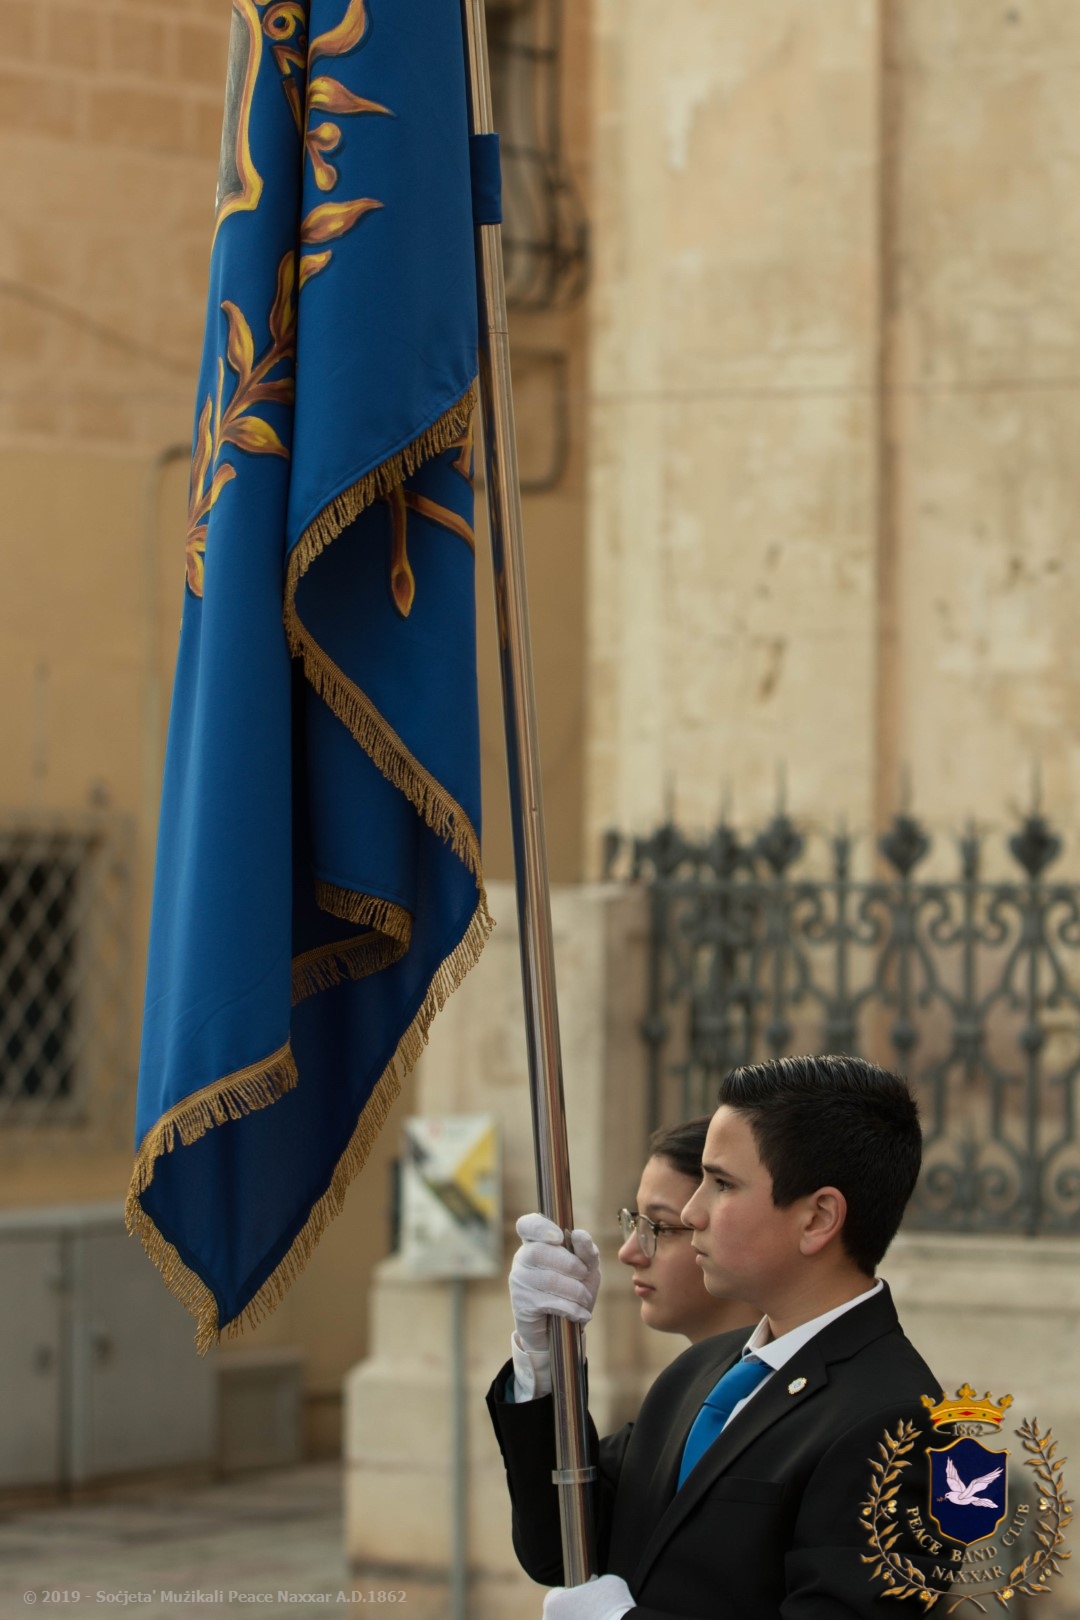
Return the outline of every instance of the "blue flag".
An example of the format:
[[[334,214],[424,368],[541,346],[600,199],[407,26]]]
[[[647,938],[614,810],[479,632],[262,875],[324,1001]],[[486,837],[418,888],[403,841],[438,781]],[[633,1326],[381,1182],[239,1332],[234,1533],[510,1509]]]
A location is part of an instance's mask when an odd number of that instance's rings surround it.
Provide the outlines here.
[[[478,957],[489,927],[481,875],[471,435],[477,348],[473,212],[459,0],[233,0],[225,120],[190,483],[185,600],[166,758],[146,991],[129,1224],[195,1318],[200,1348],[272,1310],[339,1209],[441,1004]]]

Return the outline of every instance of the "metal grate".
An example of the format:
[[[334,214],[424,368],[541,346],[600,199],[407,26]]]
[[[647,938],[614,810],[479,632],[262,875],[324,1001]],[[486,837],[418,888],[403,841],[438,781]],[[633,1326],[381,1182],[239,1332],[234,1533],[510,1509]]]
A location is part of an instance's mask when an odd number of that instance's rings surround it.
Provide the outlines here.
[[[0,1144],[39,1126],[112,1125],[130,1092],[131,828],[123,818],[107,816],[44,819],[9,816],[0,821]]]
[[[783,813],[751,839],[722,824],[708,841],[694,842],[670,825],[630,848],[629,875],[647,882],[651,912],[650,1002],[642,1028],[649,1050],[653,1125],[710,1109],[721,1074],[733,1065],[800,1051],[856,1052],[909,1075],[921,1097],[924,1128],[924,1172],[908,1218],[913,1226],[958,1231],[1080,1232],[1080,884],[1047,876],[1063,845],[1041,815],[1033,812],[1006,845],[1012,871],[996,881],[982,875],[982,842],[972,829],[959,837],[956,872],[941,879],[921,873],[931,849],[930,835],[913,817],[901,814],[878,844],[884,875],[854,875],[855,841],[841,831],[823,852],[807,851],[802,834]],[[609,839],[609,872],[618,867],[623,841]]]

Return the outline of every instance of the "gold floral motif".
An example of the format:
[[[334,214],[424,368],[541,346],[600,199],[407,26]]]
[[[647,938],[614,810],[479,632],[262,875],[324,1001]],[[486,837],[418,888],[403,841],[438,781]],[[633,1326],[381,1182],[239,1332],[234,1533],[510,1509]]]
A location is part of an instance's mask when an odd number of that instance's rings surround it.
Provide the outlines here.
[[[390,510],[392,533],[390,568],[390,588],[392,600],[400,617],[405,618],[410,614],[415,597],[415,580],[407,553],[407,512],[404,486],[399,485],[385,498]]]
[[[304,113],[304,144],[318,190],[330,193],[338,183],[338,170],[327,158],[338,149],[343,136],[340,125],[326,118],[311,127],[312,115],[329,113],[336,117],[364,114],[393,116],[389,108],[352,92],[338,80],[312,71],[317,60],[344,56],[358,46],[367,28],[366,0],[350,0],[339,25],[315,38],[310,45],[307,59],[308,79]],[[320,204],[309,211],[301,223],[301,241],[304,246],[321,245],[345,234],[368,212],[383,205],[371,198]],[[315,255],[305,255],[301,262],[301,287],[327,266],[332,258],[332,250]]]
[[[325,243],[346,233],[366,212],[383,207],[381,203],[372,199],[357,199],[350,202],[328,202],[317,206],[307,214],[301,224],[300,241],[305,245]]]
[[[200,598],[204,589],[204,561],[209,515],[222,490],[236,475],[236,468],[229,460],[217,465],[225,445],[253,454],[273,454],[288,459],[289,451],[266,418],[251,414],[259,403],[292,404],[296,388],[290,368],[295,357],[296,323],[296,254],[289,251],[279,263],[275,296],[269,318],[270,344],[257,358],[249,322],[237,305],[227,300],[221,306],[227,321],[226,359],[237,380],[227,404],[224,400],[225,362],[219,357],[216,399],[208,394],[200,415],[191,472],[186,560],[188,586]],[[282,364],[289,364],[289,374],[271,378],[270,374]]]
[[[314,61],[319,55],[338,56],[346,54],[355,48],[363,37],[367,24],[365,0],[349,0],[345,15],[336,27],[319,36],[312,42],[309,61]]]
[[[373,198],[316,204],[300,223],[300,246],[320,251],[285,255],[278,269],[277,291],[269,320],[271,343],[256,360],[250,323],[238,305],[227,299],[221,306],[227,322],[226,361],[238,380],[228,403],[224,402],[225,362],[219,356],[216,401],[208,396],[200,413],[191,468],[186,555],[187,581],[195,596],[203,596],[205,548],[211,509],[238,470],[231,461],[218,462],[225,445],[253,454],[273,454],[288,458],[289,452],[271,424],[252,410],[259,403],[291,404],[296,391],[293,375],[269,376],[277,366],[295,362],[296,294],[331,262],[333,252],[324,245],[345,235],[368,213],[383,206]],[[339,180],[337,169],[326,159],[341,145],[341,126],[326,119],[305,132],[307,118],[316,111],[342,116],[364,113],[391,115],[387,107],[359,96],[326,74],[310,77],[311,66],[318,58],[344,55],[359,43],[367,26],[366,0],[350,0],[339,25],[306,44],[307,8],[300,0],[233,0],[234,26],[222,167],[228,194],[220,196],[215,231],[230,213],[258,206],[263,184],[250,150],[250,119],[255,83],[261,61],[261,38],[265,35],[320,191],[331,192]],[[302,105],[300,80],[308,74],[307,92]]]
[[[416,584],[407,553],[408,511],[413,511],[455,534],[475,552],[475,536],[473,527],[454,510],[402,485],[383,498],[390,507],[392,530],[390,569],[390,593],[399,617],[408,617],[415,599]],[[473,417],[461,437],[449,446],[448,450],[458,452],[450,466],[472,485],[473,435]]]
[[[282,88],[296,124],[298,132],[302,133],[303,115],[302,84],[307,65],[306,44],[307,6],[298,0],[278,0],[265,12],[262,23],[263,32],[271,42],[272,53],[282,81]]]

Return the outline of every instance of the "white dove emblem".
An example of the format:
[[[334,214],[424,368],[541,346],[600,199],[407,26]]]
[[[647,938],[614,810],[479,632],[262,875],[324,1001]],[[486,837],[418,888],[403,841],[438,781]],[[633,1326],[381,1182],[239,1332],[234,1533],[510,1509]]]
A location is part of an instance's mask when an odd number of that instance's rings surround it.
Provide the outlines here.
[[[939,1497],[938,1500],[947,1500],[957,1506],[981,1506],[998,1508],[1000,1504],[987,1497],[981,1497],[977,1493],[999,1476],[1003,1470],[999,1467],[985,1475],[975,1479],[965,1486],[951,1458],[946,1459],[946,1470],[949,1489],[944,1497]]]

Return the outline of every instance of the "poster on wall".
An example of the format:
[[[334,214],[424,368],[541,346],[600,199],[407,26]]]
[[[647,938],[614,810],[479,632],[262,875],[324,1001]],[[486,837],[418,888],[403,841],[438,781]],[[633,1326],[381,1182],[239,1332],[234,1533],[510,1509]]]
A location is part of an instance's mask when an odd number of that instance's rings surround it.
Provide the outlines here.
[[[435,1279],[480,1278],[498,1275],[501,1269],[501,1182],[498,1125],[490,1114],[435,1117],[416,1117],[406,1120],[401,1205],[401,1253],[410,1275]]]

